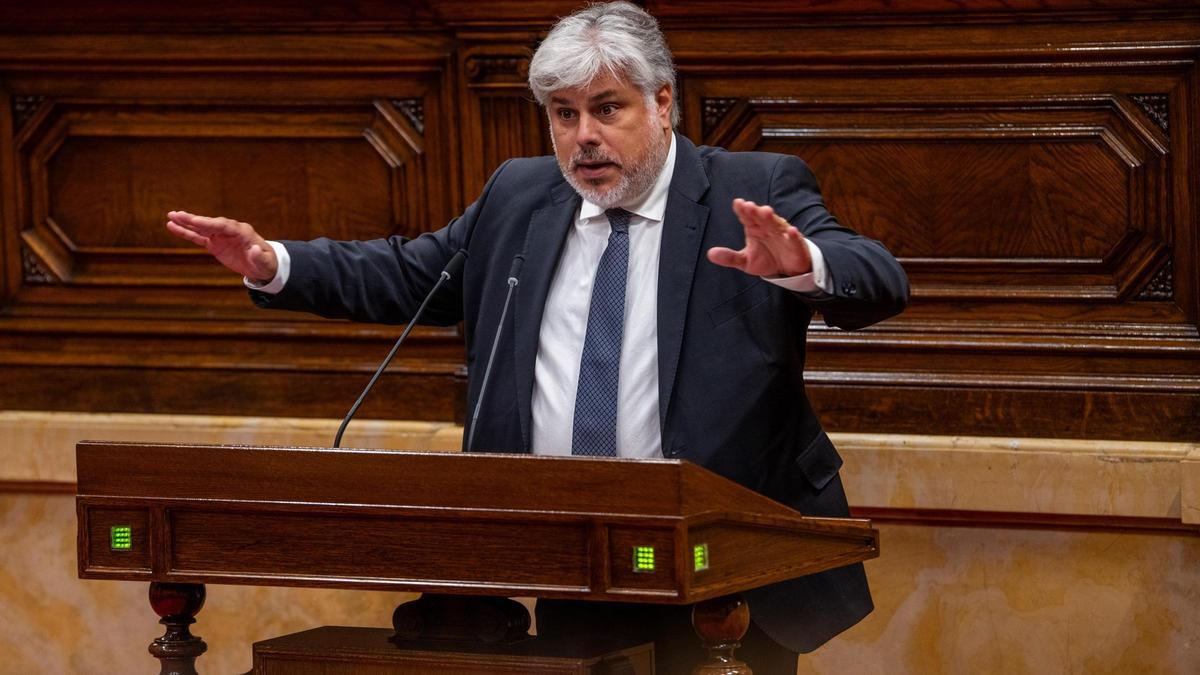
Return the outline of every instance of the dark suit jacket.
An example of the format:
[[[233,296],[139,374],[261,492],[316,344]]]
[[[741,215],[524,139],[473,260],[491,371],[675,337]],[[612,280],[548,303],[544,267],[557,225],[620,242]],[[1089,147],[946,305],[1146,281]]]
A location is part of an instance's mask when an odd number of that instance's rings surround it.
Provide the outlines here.
[[[901,311],[908,297],[907,277],[894,258],[879,244],[838,225],[824,207],[814,177],[802,161],[789,155],[729,152],[695,145],[677,134],[677,160],[666,209],[660,253],[657,320],[660,415],[664,456],[689,460],[810,515],[847,516],[848,508],[837,473],[842,461],[819,424],[806,396],[803,379],[806,331],[814,309],[820,310],[827,324],[851,329],[868,325]],[[464,247],[470,255],[464,274],[440,292],[427,311],[425,322],[443,325],[465,322],[469,380],[469,409],[473,409],[507,288],[505,282],[514,256],[523,252],[526,260],[493,371],[472,449],[502,452],[529,452],[534,362],[542,310],[562,246],[581,199],[562,178],[554,157],[509,160],[493,174],[477,201],[445,228],[410,240],[398,237],[368,242],[285,242],[293,262],[287,287],[275,297],[252,293],[257,304],[372,322],[406,323],[455,251]],[[780,584],[748,594],[754,620],[779,643],[798,651],[810,651],[869,613],[873,607],[861,564]],[[820,300],[793,293],[755,277],[708,263],[704,251],[713,246],[742,247],[744,233],[730,206],[736,196],[772,206],[822,249],[834,291]]]

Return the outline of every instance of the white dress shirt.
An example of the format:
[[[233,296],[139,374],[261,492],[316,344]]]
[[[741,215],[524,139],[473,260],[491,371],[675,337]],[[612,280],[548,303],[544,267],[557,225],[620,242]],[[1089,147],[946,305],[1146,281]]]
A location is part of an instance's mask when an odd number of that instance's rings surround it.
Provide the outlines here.
[[[584,199],[568,234],[547,298],[540,325],[532,402],[532,452],[544,455],[570,455],[576,392],[594,277],[611,229],[603,208]],[[663,221],[676,159],[676,142],[672,133],[670,149],[659,177],[646,193],[618,206],[633,214],[629,224],[630,249],[618,387],[616,448],[618,457],[639,458],[663,458],[659,417],[659,395],[657,321],[657,293],[659,254],[663,228],[672,225]],[[823,257],[819,249],[805,238],[813,259],[813,272],[796,277],[767,280],[796,292],[827,292],[826,273]]]
[[[532,452],[544,455],[571,455],[573,422],[582,351],[585,338],[593,284],[601,256],[606,249],[611,227],[602,207],[584,199],[567,236],[548,294],[540,325],[532,401]],[[629,225],[629,255],[618,387],[616,448],[618,457],[662,457],[658,410],[657,325],[657,289],[659,256],[664,214],[675,161],[675,142],[672,134],[670,150],[658,178],[646,193],[618,206],[632,213]]]
[[[543,455],[570,455],[576,391],[594,277],[611,229],[603,208],[584,199],[568,234],[549,290],[539,331],[532,400],[532,452]],[[653,186],[644,194],[618,205],[633,214],[629,224],[630,245],[623,334],[618,387],[617,456],[634,458],[662,458],[658,405],[657,285],[660,247],[666,206],[675,164],[676,144],[673,134],[664,167]],[[829,292],[827,272],[820,249],[808,239],[804,240],[811,254],[813,271],[804,275],[766,280],[800,294]],[[279,242],[269,241],[279,261],[276,278],[260,286],[246,278],[247,287],[272,294],[282,291],[290,273],[290,256]]]

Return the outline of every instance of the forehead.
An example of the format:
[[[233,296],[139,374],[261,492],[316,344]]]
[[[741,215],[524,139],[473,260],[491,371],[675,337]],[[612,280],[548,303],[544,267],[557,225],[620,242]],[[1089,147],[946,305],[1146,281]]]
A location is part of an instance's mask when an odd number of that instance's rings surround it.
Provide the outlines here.
[[[569,104],[576,105],[608,98],[619,98],[638,97],[641,92],[624,78],[617,77],[607,71],[603,71],[586,85],[579,87],[556,90],[550,96],[551,103]]]

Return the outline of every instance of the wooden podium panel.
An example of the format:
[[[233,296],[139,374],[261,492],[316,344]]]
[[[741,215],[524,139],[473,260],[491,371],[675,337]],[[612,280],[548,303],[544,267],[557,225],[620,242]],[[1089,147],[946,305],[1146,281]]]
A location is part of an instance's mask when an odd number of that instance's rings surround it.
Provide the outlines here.
[[[541,597],[681,604],[697,602],[878,556],[878,533],[864,520],[810,518],[685,461],[433,453],[307,448],[82,443],[77,447],[80,578],[183,583],[223,583],[377,589],[497,596],[530,595]]]
[[[477,643],[423,643],[407,645],[390,641],[391,630],[328,626],[255,643],[253,675],[427,675],[435,673],[452,673],[456,675],[648,675],[654,674],[652,645],[601,638],[575,640],[568,644],[536,640],[501,648]]]

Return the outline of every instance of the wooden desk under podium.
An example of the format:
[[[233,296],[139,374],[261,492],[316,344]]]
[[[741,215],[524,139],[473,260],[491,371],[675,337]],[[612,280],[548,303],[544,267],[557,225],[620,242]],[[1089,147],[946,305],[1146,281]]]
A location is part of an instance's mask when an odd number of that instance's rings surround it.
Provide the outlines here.
[[[171,445],[87,442],[78,444],[78,557],[80,578],[149,581],[151,604],[168,630],[149,647],[167,673],[188,673],[207,646],[187,629],[204,602],[204,584],[217,583],[425,592],[424,598],[399,606],[393,618],[394,631],[327,627],[257,644],[255,650],[255,673],[435,672],[440,660],[459,673],[524,672],[642,672],[648,650],[587,635],[572,646],[542,644],[527,635],[529,613],[509,596],[697,605],[694,623],[710,648],[712,672],[740,672],[731,653],[750,616],[738,592],[878,556],[878,533],[866,520],[807,517],[688,462],[314,448]]]

